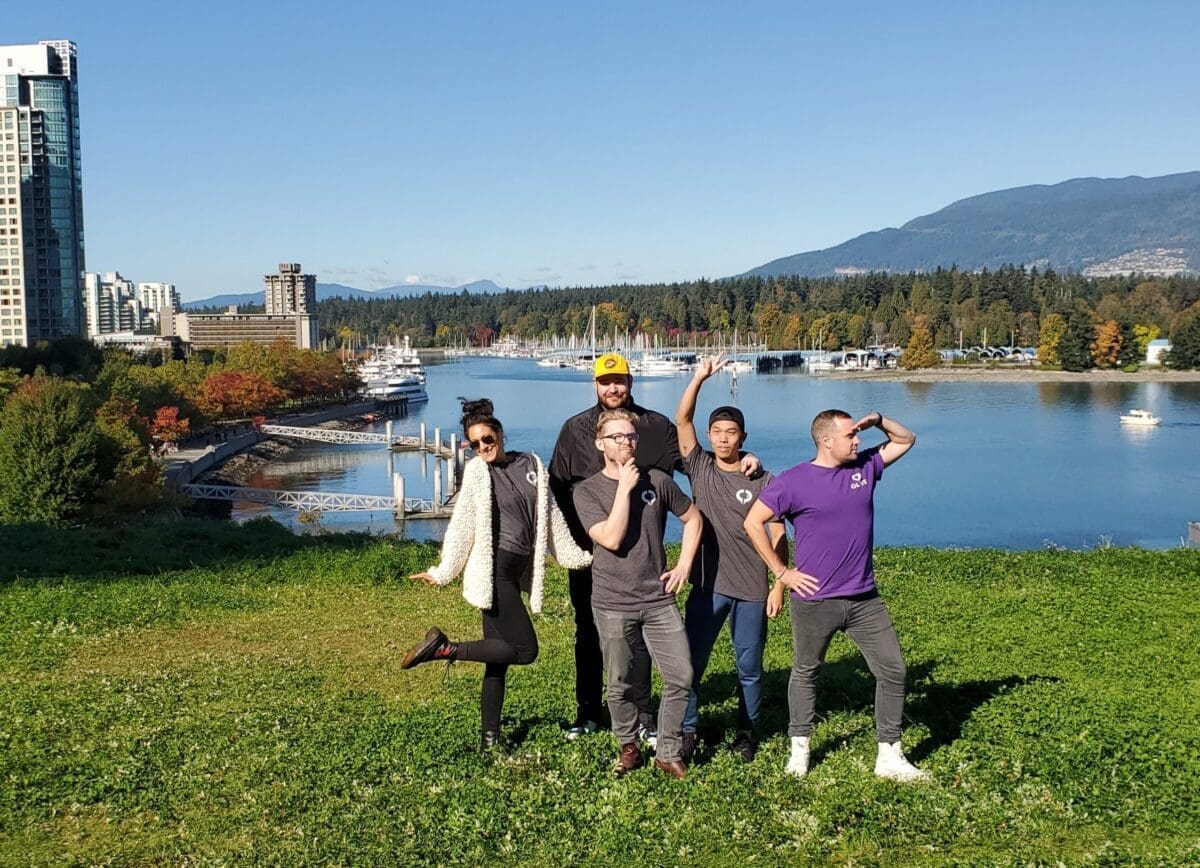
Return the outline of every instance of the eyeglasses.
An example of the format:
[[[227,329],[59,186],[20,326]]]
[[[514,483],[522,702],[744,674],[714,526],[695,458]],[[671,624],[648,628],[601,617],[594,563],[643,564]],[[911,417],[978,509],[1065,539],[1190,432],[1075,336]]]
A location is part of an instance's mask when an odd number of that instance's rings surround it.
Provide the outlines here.
[[[468,442],[471,448],[477,450],[482,446],[492,446],[497,443],[497,439],[494,435],[485,435],[476,440],[469,440]]]
[[[631,433],[618,432],[611,434],[602,436],[598,439],[609,439],[618,445],[625,443],[636,444],[639,440],[641,435],[635,432]]]

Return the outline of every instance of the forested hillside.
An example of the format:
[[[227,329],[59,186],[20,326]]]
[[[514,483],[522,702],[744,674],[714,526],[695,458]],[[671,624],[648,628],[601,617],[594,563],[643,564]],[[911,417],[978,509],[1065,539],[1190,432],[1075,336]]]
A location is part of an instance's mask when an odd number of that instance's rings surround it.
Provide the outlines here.
[[[1038,345],[1042,325],[1048,314],[1087,325],[1114,322],[1128,333],[1139,326],[1167,337],[1199,311],[1200,277],[1153,278],[1125,277],[1096,279],[1007,266],[994,271],[966,272],[954,268],[907,274],[872,273],[848,278],[752,277],[667,284],[524,291],[487,295],[429,295],[408,299],[370,300],[333,299],[319,303],[320,324],[327,335],[344,338],[356,335],[366,339],[406,334],[419,346],[484,345],[504,334],[524,339],[585,333],[592,305],[596,305],[598,334],[648,334],[672,341],[679,335],[723,333],[727,340],[735,328],[743,339],[764,342],[772,348],[861,346],[876,340],[907,344],[915,324],[926,323],[938,346],[972,345],[986,341],[993,344]]]

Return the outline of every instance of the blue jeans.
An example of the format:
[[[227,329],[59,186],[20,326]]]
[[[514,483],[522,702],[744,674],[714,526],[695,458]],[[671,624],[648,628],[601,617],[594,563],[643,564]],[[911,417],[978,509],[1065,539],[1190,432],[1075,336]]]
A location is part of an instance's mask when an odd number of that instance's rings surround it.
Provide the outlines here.
[[[735,655],[739,686],[739,729],[751,730],[759,716],[764,678],[763,657],[767,632],[766,601],[750,601],[729,597],[713,591],[693,587],[686,603],[686,630],[690,647],[694,677],[683,724],[683,732],[696,732],[698,724],[699,688],[714,644],[724,622],[728,619]]]

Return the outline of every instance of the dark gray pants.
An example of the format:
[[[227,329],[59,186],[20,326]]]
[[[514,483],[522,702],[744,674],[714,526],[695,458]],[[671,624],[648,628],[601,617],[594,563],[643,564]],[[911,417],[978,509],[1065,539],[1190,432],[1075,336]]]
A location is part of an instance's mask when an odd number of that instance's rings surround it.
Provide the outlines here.
[[[682,619],[677,607],[672,603],[652,609],[630,612],[604,610],[592,607],[608,678],[607,696],[613,732],[620,744],[634,742],[637,737],[639,703],[650,694],[649,656],[658,668],[663,684],[658,723],[657,757],[664,762],[680,759],[682,744],[682,725],[693,677],[689,648]]]
[[[860,651],[876,680],[875,705],[877,741],[891,743],[900,740],[906,672],[893,623],[881,597],[875,595],[865,598],[844,598],[810,601],[799,600],[793,595],[790,600],[794,655],[788,690],[790,736],[809,736],[812,730],[816,678],[834,634],[842,629]]]

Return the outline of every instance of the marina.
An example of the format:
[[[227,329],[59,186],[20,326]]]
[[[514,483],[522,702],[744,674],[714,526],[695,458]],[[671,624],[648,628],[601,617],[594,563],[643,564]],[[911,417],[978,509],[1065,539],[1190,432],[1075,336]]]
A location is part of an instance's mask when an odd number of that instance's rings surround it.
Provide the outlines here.
[[[1200,428],[1200,382],[1089,382],[937,382],[893,380],[880,371],[857,380],[811,375],[802,367],[738,375],[715,376],[701,393],[697,419],[719,404],[734,403],[746,412],[748,444],[773,472],[811,458],[808,424],[819,410],[840,406],[853,414],[878,409],[908,424],[918,434],[918,447],[887,475],[877,494],[877,539],[880,544],[1040,549],[1048,545],[1081,548],[1112,544],[1164,549],[1180,545],[1197,514],[1193,492],[1200,489],[1200,464],[1190,459]],[[457,434],[458,396],[493,398],[510,448],[535,451],[548,461],[563,420],[594,401],[590,370],[539,366],[535,359],[468,356],[452,363],[427,365],[430,400],[393,423],[395,436],[419,436],[422,425]],[[446,470],[430,452],[391,452],[376,444],[340,445],[313,442],[269,464],[247,484],[252,487],[391,495],[393,469],[405,476],[407,496],[430,497],[438,473],[444,486]],[[398,526],[391,511],[327,513],[320,523],[328,528],[403,534],[411,539],[438,538],[442,522],[410,519]],[[687,378],[682,375],[650,378],[635,375],[633,393],[638,403],[671,415]],[[295,526],[296,512],[261,504],[238,504],[233,515],[242,520],[267,514]],[[1116,418],[1131,407],[1143,408],[1164,420],[1158,427],[1118,424]],[[386,434],[382,422],[363,431]],[[866,433],[863,448],[875,441]]]

